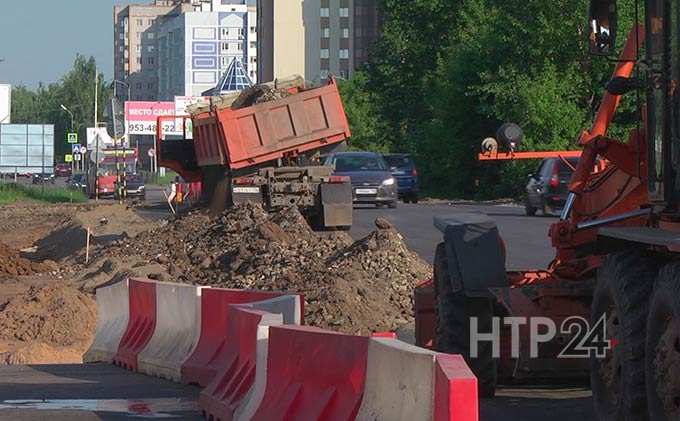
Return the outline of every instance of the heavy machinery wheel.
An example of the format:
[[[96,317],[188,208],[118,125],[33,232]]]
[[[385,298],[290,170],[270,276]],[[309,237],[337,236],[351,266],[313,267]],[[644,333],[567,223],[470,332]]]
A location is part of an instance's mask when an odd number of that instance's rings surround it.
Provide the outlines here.
[[[645,420],[647,413],[644,372],[644,355],[646,328],[649,300],[658,268],[658,262],[639,251],[635,250],[609,255],[597,273],[597,282],[591,309],[591,328],[604,315],[606,319],[607,336],[612,342],[612,348],[606,351],[606,358],[599,358],[592,353],[590,360],[590,374],[595,410],[599,420]]]
[[[440,243],[436,249],[434,268],[436,326],[436,343],[438,351],[462,355],[478,379],[478,392],[480,397],[494,397],[497,380],[497,366],[492,354],[492,345],[488,342],[479,343],[477,358],[470,358],[470,317],[479,317],[479,331],[486,333],[491,332],[492,305],[490,299],[466,297],[462,291],[454,292],[448,267],[448,263],[444,243]]]
[[[650,311],[647,323],[647,337],[645,353],[645,377],[649,417],[653,420],[680,420],[680,264],[674,263],[666,266],[660,271],[653,296],[650,303]]]
[[[527,216],[535,216],[537,211],[537,209],[532,206],[531,205],[528,199],[525,202],[525,212]]]

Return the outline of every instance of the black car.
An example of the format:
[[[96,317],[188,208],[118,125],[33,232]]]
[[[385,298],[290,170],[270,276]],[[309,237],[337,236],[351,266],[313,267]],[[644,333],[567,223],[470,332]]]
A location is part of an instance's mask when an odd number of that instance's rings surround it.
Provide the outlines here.
[[[418,203],[419,197],[419,192],[420,188],[417,170],[414,162],[410,155],[406,154],[384,154],[383,156],[389,166],[393,176],[397,180],[398,188],[398,196],[406,203]]]
[[[55,182],[55,176],[54,174],[44,173],[37,173],[32,175],[32,184],[40,184],[49,183],[54,184]]]
[[[388,165],[380,154],[371,152],[341,152],[328,155],[324,164],[334,167],[334,174],[350,177],[353,190],[353,199],[355,204],[374,204],[378,206],[386,205],[392,208],[396,208],[398,199],[396,179],[392,176]]]
[[[74,174],[69,178],[68,182],[68,186],[70,189],[77,190],[82,192],[86,192],[87,188],[87,181],[84,174],[80,173],[78,174]]]
[[[139,175],[135,174],[131,174],[126,176],[126,197],[135,197],[144,199],[146,190],[145,189],[145,184],[143,178]]]
[[[527,196],[525,204],[526,214],[530,216],[535,215],[537,210],[541,210],[543,214],[548,214],[563,208],[568,194],[568,187],[573,171],[578,163],[578,158],[569,158],[565,159],[557,158],[550,158],[543,160],[535,173],[530,175],[528,183],[526,187]]]

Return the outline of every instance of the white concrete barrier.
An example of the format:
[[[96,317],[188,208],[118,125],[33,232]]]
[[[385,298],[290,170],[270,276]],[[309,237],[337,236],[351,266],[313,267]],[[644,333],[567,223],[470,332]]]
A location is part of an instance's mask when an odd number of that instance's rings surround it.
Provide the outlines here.
[[[233,419],[237,421],[244,421],[251,420],[260,406],[265,393],[267,381],[267,367],[269,326],[262,326],[258,327],[256,366],[255,381],[248,393],[234,413]],[[239,307],[244,307],[276,314],[280,314],[283,318],[283,324],[288,324],[301,325],[303,318],[302,309],[301,296],[297,295],[287,295],[284,296],[258,302],[235,305]],[[273,322],[269,325],[275,325]]]
[[[127,327],[129,316],[129,280],[125,279],[115,284],[108,286],[96,289],[97,317],[96,333],[92,344],[83,357],[84,363],[101,362],[111,362],[118,349],[120,341]]]
[[[434,419],[434,370],[437,353],[405,343],[395,339],[377,338],[371,338],[368,349],[367,368],[367,375],[363,400],[356,419],[366,421],[382,420],[401,421],[420,420],[425,421]]]
[[[151,375],[165,378],[175,381],[181,381],[181,365],[191,354],[197,343],[200,336],[201,316],[201,290],[205,288],[190,285],[158,282],[156,286],[156,326],[152,337],[146,347],[140,353],[138,357],[138,371]]]
[[[240,304],[236,305],[256,310],[263,311],[275,314],[281,314],[283,317],[283,323],[288,324],[301,325],[303,316],[302,311],[301,295],[286,295],[275,298],[251,303]]]

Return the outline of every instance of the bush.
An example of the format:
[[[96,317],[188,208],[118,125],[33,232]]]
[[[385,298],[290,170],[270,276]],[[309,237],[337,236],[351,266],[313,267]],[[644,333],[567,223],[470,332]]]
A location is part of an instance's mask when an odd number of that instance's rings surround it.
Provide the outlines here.
[[[41,186],[29,186],[12,183],[0,184],[0,204],[6,204],[15,202],[21,200],[34,200],[49,203],[82,203],[87,202],[87,198],[82,192],[69,189],[65,187]]]

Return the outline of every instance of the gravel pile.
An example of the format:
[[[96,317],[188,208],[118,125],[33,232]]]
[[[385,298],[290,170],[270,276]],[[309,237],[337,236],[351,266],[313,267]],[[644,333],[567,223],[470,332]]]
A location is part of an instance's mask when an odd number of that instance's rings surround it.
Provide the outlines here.
[[[198,212],[131,238],[125,238],[102,250],[97,259],[133,257],[163,265],[168,273],[159,273],[155,277],[162,280],[220,287],[298,292],[305,295],[305,320],[311,325],[352,333],[366,334],[371,332],[393,330],[413,320],[412,296],[414,284],[430,276],[432,268],[406,247],[400,234],[385,220],[376,221],[377,230],[356,243],[344,232],[314,233],[295,207],[270,215],[257,205],[246,204],[227,211],[217,218]]]

